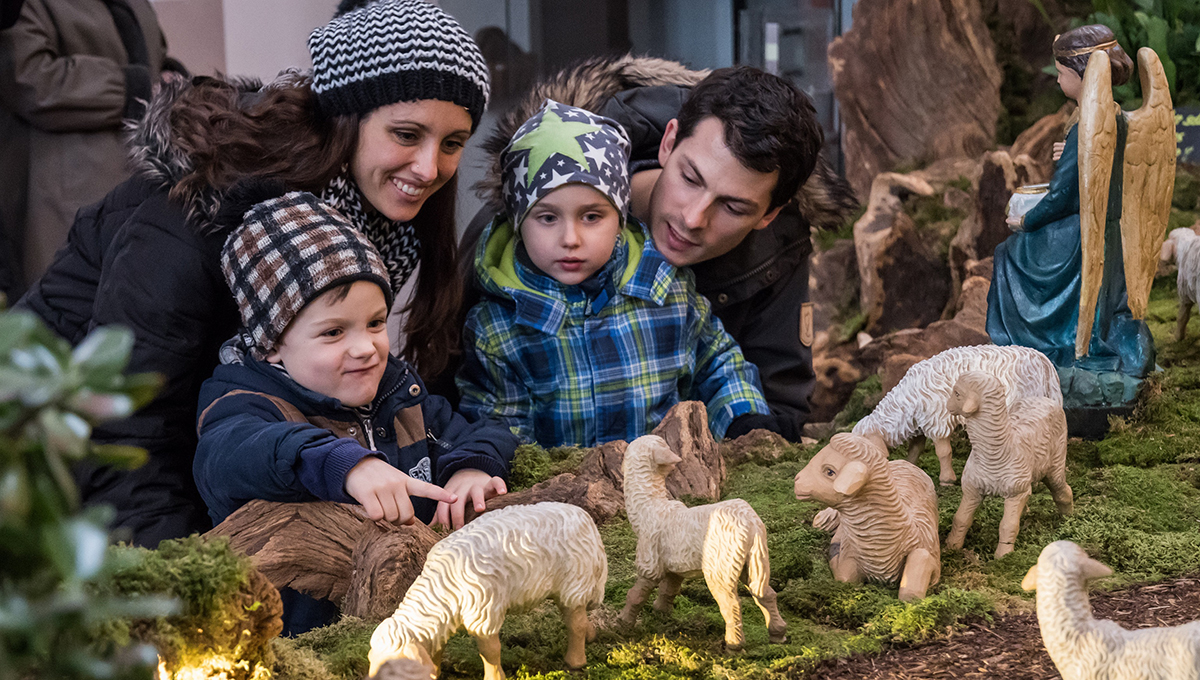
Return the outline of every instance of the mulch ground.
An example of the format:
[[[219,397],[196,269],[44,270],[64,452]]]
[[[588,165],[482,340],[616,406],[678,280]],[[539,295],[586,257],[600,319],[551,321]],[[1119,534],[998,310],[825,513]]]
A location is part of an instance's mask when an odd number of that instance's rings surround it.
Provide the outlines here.
[[[1048,680],[1061,678],[1043,646],[1035,614],[1016,614],[974,624],[946,639],[916,647],[891,650],[879,655],[845,658],[827,662],[813,670],[811,677],[832,680],[852,679],[939,680],[946,678],[1004,678],[1008,680]],[[1112,620],[1129,629],[1180,625],[1200,618],[1200,574],[1188,577],[1106,593],[1092,593],[1091,600],[1095,617]]]

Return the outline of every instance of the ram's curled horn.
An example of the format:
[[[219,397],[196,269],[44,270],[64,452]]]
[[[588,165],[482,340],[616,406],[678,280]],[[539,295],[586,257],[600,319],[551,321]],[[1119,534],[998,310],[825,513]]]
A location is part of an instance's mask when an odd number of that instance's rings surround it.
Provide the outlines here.
[[[1119,109],[1113,100],[1109,57],[1103,50],[1097,50],[1091,54],[1085,71],[1079,105],[1078,154],[1080,194],[1080,221],[1082,256],[1082,275],[1076,341],[1076,358],[1087,355],[1094,321],[1098,295],[1103,280],[1105,233],[1108,201],[1117,136],[1116,116]]]
[[[1143,47],[1137,52],[1144,104],[1138,109],[1127,113],[1128,133],[1124,156],[1121,228],[1124,267],[1130,311],[1135,319],[1144,319],[1149,296],[1168,222],[1173,191],[1176,160],[1176,143],[1173,105],[1164,69],[1158,56],[1151,48]]]

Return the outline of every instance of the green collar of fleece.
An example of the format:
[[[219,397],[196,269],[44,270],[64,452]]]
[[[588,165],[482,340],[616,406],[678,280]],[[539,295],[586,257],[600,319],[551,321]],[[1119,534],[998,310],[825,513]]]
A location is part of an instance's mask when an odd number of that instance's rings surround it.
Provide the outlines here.
[[[515,231],[507,218],[497,217],[483,247],[479,257],[479,268],[483,274],[501,288],[508,288],[522,291],[537,295],[544,294],[529,287],[521,281],[516,271],[515,247],[517,242]],[[626,265],[620,281],[616,287],[620,289],[633,277],[640,262],[645,246],[646,234],[640,229],[631,229],[627,221],[622,230],[627,248]]]

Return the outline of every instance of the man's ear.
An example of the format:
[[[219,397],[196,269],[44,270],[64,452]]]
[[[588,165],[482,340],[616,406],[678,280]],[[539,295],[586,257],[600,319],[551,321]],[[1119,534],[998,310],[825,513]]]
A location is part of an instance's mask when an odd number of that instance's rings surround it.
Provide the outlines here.
[[[784,206],[780,205],[773,210],[766,213],[763,217],[753,228],[753,230],[761,230],[770,225],[773,220],[777,217]]]
[[[658,156],[659,165],[665,167],[668,159],[674,148],[679,127],[678,119],[671,119],[667,124],[659,147]]]
[[[265,360],[267,363],[276,364],[281,363],[280,353],[279,355],[278,347],[274,348],[265,356]]]

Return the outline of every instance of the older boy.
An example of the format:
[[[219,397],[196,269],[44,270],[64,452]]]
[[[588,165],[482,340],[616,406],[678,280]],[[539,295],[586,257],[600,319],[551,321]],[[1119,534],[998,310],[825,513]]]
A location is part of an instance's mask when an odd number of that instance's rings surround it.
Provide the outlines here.
[[[699,399],[708,406],[710,430],[719,439],[735,420],[769,412],[758,385],[757,371],[710,312],[709,303],[695,291],[689,271],[677,269],[662,257],[637,221],[627,218],[629,142],[622,128],[611,120],[549,100],[517,132],[502,155],[505,210],[484,233],[477,250],[476,271],[484,299],[469,313],[464,334],[465,356],[458,378],[463,413],[472,418],[499,418],[525,439],[543,444],[588,446],[616,439],[631,440],[650,431],[679,399]]]
[[[823,137],[811,101],[790,82],[752,67],[718,69],[697,84],[680,65],[656,59],[623,57],[588,61],[543,81],[533,88],[539,95],[582,107],[618,121],[631,136],[631,212],[646,224],[657,248],[670,263],[691,268],[699,291],[711,302],[712,310],[758,370],[772,416],[741,420],[727,435],[736,436],[753,427],[766,427],[796,441],[811,410],[809,400],[816,382],[812,362],[813,327],[808,295],[810,225],[825,228],[840,226],[857,205],[849,186],[818,159]],[[500,204],[497,190],[463,235],[464,248],[472,247]],[[490,150],[502,148],[522,118],[508,115],[484,145]],[[488,176],[486,188],[499,187],[499,177]]]

